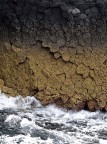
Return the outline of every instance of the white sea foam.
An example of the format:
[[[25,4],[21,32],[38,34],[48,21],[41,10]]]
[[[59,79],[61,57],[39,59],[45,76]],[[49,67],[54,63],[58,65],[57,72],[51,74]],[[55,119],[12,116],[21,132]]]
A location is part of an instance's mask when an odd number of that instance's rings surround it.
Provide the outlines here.
[[[27,96],[29,97],[23,98],[21,96],[13,97],[7,97],[5,94],[1,93],[0,94],[0,108],[1,110],[4,109],[10,108],[15,109],[23,109],[21,110],[25,109],[23,110],[28,109],[32,107],[32,102],[33,104],[33,106],[38,107],[42,106],[41,105],[40,102],[33,97]]]
[[[29,97],[23,98],[21,96],[13,97],[8,97],[3,94],[0,94],[0,110],[12,109],[16,113],[9,113],[8,111],[4,121],[4,125],[9,126],[9,128],[14,128],[14,130],[17,126],[21,129],[20,130],[19,134],[12,136],[8,134],[3,134],[0,138],[0,143],[3,144],[18,144],[16,143],[23,144],[90,144],[107,144],[107,113],[104,114],[98,111],[96,112],[91,112],[85,111],[83,110],[79,112],[69,111],[62,109],[59,108],[54,105],[51,105],[44,107],[33,97]],[[32,104],[33,102],[33,106],[32,108]],[[7,126],[7,130],[8,132],[8,128]]]
[[[100,140],[99,144],[107,144],[107,140]]]
[[[46,140],[42,140],[39,138],[33,138],[29,135],[23,136],[24,135],[20,135],[12,137],[7,136],[3,135],[1,138],[1,144],[20,144],[18,143],[23,144],[53,144],[53,140],[49,138]]]
[[[17,116],[13,114],[11,115],[9,115],[4,122],[4,123],[8,123],[9,125],[9,126],[14,128],[16,125],[17,124],[21,122],[21,117],[19,116]]]

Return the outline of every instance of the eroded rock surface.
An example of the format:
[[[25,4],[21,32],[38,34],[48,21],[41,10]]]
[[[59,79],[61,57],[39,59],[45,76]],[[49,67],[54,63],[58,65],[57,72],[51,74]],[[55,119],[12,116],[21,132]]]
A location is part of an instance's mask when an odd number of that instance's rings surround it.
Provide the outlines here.
[[[97,109],[107,108],[107,62],[106,64],[107,58],[107,48],[74,48],[66,48],[66,50],[70,56],[68,63],[61,58],[63,57],[55,58],[53,53],[50,53],[50,48],[44,48],[39,41],[36,46],[31,48],[24,49],[16,47],[12,45],[1,43],[0,48],[0,71],[1,87],[1,91],[14,96],[18,94],[26,96],[27,95],[33,95],[37,98],[44,104],[55,103],[59,106],[67,108],[70,108],[78,110],[87,108],[91,111],[95,111]],[[58,51],[61,56],[63,55],[62,51]],[[80,52],[81,49],[81,54]]]
[[[0,0],[0,87],[1,91],[6,93],[6,94],[14,96],[19,94],[25,96],[32,95],[39,99],[44,105],[51,103],[55,103],[59,106],[67,108],[79,110],[83,109],[87,109],[91,111],[99,110],[107,110],[107,0],[98,1],[100,0],[40,0]]]
[[[37,40],[42,41],[42,45],[45,47],[49,47],[51,52],[56,52],[60,49],[59,48],[64,46],[66,47],[70,47],[74,48],[80,46],[84,46],[84,47],[88,46],[95,47],[101,46],[106,44],[107,46],[107,1],[105,0],[0,0],[0,39],[3,41],[8,41],[12,43],[21,47],[29,47],[36,44]]]

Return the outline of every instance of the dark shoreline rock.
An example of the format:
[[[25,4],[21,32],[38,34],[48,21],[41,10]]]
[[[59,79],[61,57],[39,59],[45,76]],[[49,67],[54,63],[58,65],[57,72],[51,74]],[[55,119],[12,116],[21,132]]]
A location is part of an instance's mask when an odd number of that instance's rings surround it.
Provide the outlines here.
[[[68,0],[40,0],[42,1],[36,0],[0,0],[0,21],[1,19],[0,28],[0,39],[1,41],[10,42],[17,46],[22,47],[30,47],[40,41],[47,47],[53,46],[53,49],[56,49],[56,47],[60,47],[64,46],[69,47],[76,47],[80,46],[87,47],[102,47],[103,45],[107,45],[107,2],[104,0],[101,1],[97,0],[87,0],[89,1],[83,0],[78,0],[74,1]]]

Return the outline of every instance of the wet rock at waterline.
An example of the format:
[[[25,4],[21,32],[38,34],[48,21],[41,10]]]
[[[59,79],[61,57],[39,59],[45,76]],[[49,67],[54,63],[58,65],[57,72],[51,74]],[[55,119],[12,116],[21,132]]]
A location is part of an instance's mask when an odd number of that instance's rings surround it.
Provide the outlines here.
[[[54,103],[61,107],[78,110],[85,109],[92,111],[100,110],[107,111],[107,9],[107,2],[103,0],[101,1],[94,1],[96,0],[88,1],[83,0],[81,1],[75,1],[65,0],[54,1],[45,0],[47,1],[27,0],[10,0],[12,1],[1,0],[0,3],[0,72],[0,87],[1,91],[7,94],[12,96],[21,95],[25,96],[30,95],[34,96],[41,101],[43,105]]]
[[[95,49],[91,48],[90,49],[86,48],[83,49],[82,54],[79,53],[80,49],[76,48],[75,49],[67,48],[66,50],[70,55],[70,59],[74,58],[74,62],[68,61],[70,62],[65,62],[61,57],[56,59],[49,49],[42,47],[41,43],[32,48],[23,49],[17,48],[21,50],[15,51],[13,48],[13,44],[9,50],[5,44],[1,43],[0,61],[1,61],[0,69],[1,87],[1,91],[6,93],[6,94],[14,96],[18,94],[25,96],[30,95],[34,96],[41,101],[43,105],[54,103],[61,107],[65,107],[65,108],[78,110],[85,109],[92,111],[100,110],[101,109],[106,110],[107,104],[107,98],[106,94],[107,90],[107,69],[106,64],[107,53],[106,48],[99,48]],[[77,54],[68,52],[71,51],[77,51]],[[61,55],[62,50],[59,54]]]

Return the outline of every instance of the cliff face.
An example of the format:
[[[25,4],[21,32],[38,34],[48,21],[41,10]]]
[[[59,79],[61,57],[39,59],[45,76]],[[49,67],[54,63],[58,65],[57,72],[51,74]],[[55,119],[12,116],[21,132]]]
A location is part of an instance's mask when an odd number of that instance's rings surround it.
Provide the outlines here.
[[[87,47],[85,46],[97,47],[107,43],[107,1],[105,0],[0,0],[0,15],[1,23],[0,32],[1,40],[9,41],[10,42],[21,47],[28,47],[36,44],[37,41],[41,41],[43,46],[45,47],[49,47],[52,52],[58,51],[60,47],[64,47],[62,46],[74,48],[80,46],[82,46]]]
[[[0,0],[0,42],[0,89],[4,92],[10,95],[15,95],[20,94],[25,96],[28,95],[33,95],[37,98],[44,104],[55,103],[60,106],[79,110],[80,109],[89,109],[90,111],[94,111],[98,109],[107,110],[107,41],[107,0],[98,1],[100,0],[43,0],[39,1],[35,0]]]

